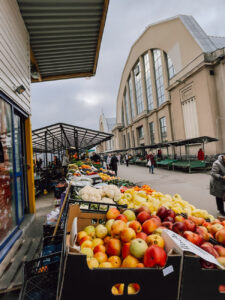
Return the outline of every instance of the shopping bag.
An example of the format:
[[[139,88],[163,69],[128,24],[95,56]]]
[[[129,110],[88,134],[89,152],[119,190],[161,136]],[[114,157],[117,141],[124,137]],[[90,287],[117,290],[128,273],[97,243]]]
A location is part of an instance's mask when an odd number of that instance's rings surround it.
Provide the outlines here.
[[[148,160],[147,165],[149,167],[152,165],[151,160]]]

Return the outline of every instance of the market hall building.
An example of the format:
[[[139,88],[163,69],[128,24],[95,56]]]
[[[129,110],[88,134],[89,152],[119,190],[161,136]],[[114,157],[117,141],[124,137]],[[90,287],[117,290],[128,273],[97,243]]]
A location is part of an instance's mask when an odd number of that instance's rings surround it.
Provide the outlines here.
[[[89,77],[95,75],[98,61],[99,53],[109,2],[109,0],[86,0],[79,1],[75,0],[64,1],[58,0],[51,1],[35,0],[1,0],[0,15],[1,24],[0,29],[0,264],[22,232],[22,227],[27,224],[27,219],[35,213],[35,203],[31,122],[31,82],[40,82],[52,80],[82,77]]]
[[[180,15],[149,26],[132,46],[122,73],[117,100],[116,120],[117,124],[112,131],[114,135],[114,150],[120,150],[166,142],[189,139],[203,136],[207,136],[220,139],[219,141],[206,144],[205,149],[206,154],[211,155],[225,152],[225,47],[225,38],[207,35],[192,16]],[[196,155],[201,145],[190,145],[190,154]],[[174,149],[169,148],[171,155]],[[184,146],[181,153],[185,153]]]

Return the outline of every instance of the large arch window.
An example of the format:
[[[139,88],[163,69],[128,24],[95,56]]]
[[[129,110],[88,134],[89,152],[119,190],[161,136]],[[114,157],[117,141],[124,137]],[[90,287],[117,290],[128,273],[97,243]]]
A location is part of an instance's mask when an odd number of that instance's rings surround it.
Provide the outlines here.
[[[136,95],[137,107],[137,114],[140,114],[143,110],[144,109],[143,104],[143,95],[142,90],[141,75],[140,62],[138,62],[134,68],[134,72],[135,86]]]
[[[148,106],[148,110],[152,111],[154,107],[153,100],[153,96],[152,89],[151,78],[150,67],[149,56],[147,52],[143,57],[144,61],[145,79],[146,86],[147,102]]]
[[[129,91],[130,100],[131,110],[131,115],[133,121],[135,117],[134,105],[133,94],[132,81],[131,76],[128,81]]]
[[[163,71],[162,62],[161,53],[159,49],[154,49],[153,52],[154,63],[155,75],[156,87],[158,104],[159,106],[163,103],[165,102],[164,82],[163,77]]]
[[[128,94],[126,89],[124,95],[124,101],[125,105],[126,117],[127,123],[129,126],[130,122],[129,107],[128,104]]]
[[[171,79],[175,74],[176,73],[175,70],[173,63],[171,59],[167,54],[166,57],[167,55],[167,60],[168,74],[169,79]]]

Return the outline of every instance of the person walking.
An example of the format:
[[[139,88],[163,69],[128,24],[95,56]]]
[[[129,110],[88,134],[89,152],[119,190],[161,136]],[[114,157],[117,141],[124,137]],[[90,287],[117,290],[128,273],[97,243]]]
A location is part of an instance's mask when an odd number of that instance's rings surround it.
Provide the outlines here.
[[[150,173],[154,174],[154,165],[155,163],[154,156],[151,151],[148,156],[147,154],[147,165],[149,168],[149,173],[152,172]]]
[[[111,169],[110,168],[111,162],[111,154],[109,154],[106,161],[107,170]]]
[[[128,168],[129,164],[129,157],[127,152],[125,156],[126,165]]]
[[[112,170],[114,171],[116,176],[117,176],[117,172],[118,166],[117,167],[118,160],[115,154],[112,155],[114,156],[112,156],[110,165]]]
[[[224,204],[225,198],[225,155],[220,155],[217,160],[213,163],[211,172],[210,187],[210,194],[216,197],[216,202],[217,208],[219,212],[222,216],[225,216]]]

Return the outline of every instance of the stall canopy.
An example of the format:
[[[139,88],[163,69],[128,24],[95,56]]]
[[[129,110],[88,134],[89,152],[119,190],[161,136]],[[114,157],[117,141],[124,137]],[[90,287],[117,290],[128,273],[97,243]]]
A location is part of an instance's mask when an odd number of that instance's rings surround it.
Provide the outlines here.
[[[31,77],[32,82],[36,82],[52,80],[63,79],[78,77],[87,77],[95,75],[98,60],[100,47],[109,3],[109,0],[17,0],[20,10],[30,36]]]
[[[71,149],[78,151],[85,149],[90,149],[103,142],[108,140],[112,138],[112,134],[102,132],[63,123],[58,123],[51,125],[33,130],[32,133],[33,150],[37,153],[57,153],[62,150]]]

